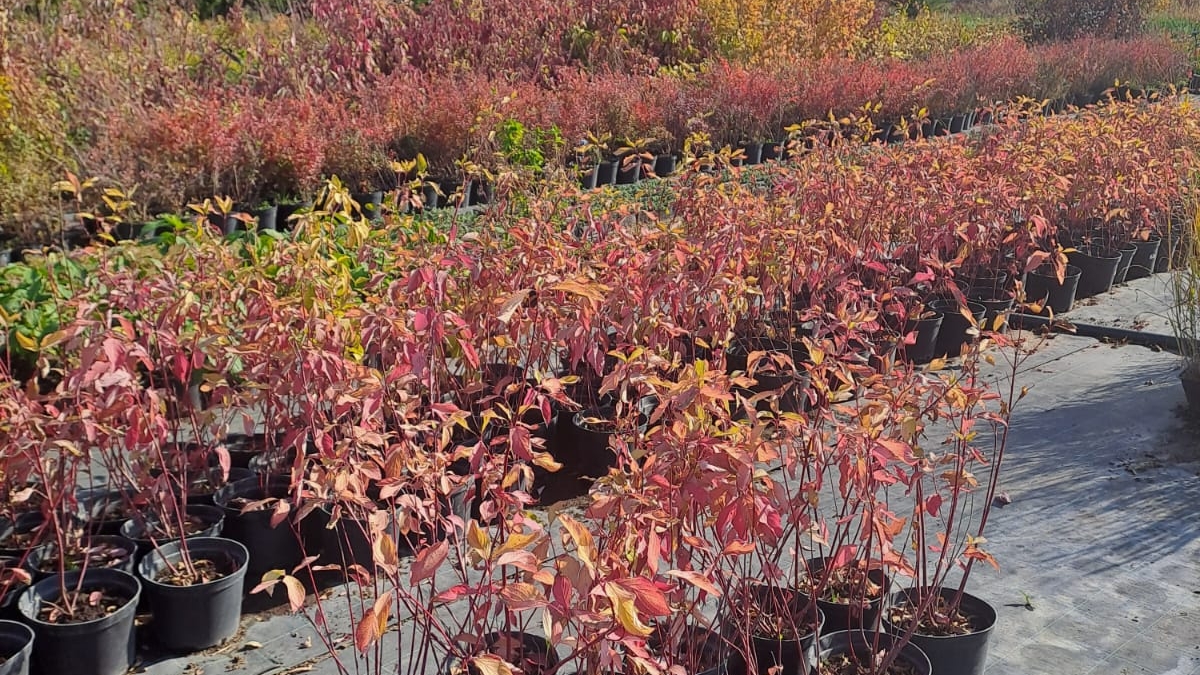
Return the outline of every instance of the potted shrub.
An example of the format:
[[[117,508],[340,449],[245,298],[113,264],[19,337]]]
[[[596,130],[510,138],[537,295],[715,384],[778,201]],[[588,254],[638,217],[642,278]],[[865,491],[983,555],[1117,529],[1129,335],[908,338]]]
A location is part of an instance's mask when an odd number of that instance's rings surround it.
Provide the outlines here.
[[[1200,209],[1196,209],[1190,223],[1185,220],[1179,221],[1184,229],[1178,245],[1178,264],[1171,276],[1172,303],[1168,317],[1176,340],[1178,350],[1183,359],[1183,367],[1180,377],[1189,408],[1194,413],[1200,411],[1200,246],[1195,235],[1200,234]]]
[[[138,575],[142,580],[154,617],[151,627],[160,645],[171,651],[195,651],[218,645],[235,634],[239,627],[245,578],[249,556],[246,547],[236,541],[214,537],[196,537],[183,539],[157,546],[143,557],[138,566]]]

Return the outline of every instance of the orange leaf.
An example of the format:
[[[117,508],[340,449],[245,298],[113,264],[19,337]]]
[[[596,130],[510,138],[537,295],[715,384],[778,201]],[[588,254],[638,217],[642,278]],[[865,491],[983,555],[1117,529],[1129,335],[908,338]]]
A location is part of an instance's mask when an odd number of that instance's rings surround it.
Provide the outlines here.
[[[412,566],[410,581],[414,586],[426,579],[432,578],[447,557],[449,549],[449,544],[447,540],[443,540],[437,544],[424,549],[418,553]]]
[[[290,607],[293,612],[298,612],[303,608],[306,594],[303,584],[295,577],[286,574],[282,579],[287,591]]]

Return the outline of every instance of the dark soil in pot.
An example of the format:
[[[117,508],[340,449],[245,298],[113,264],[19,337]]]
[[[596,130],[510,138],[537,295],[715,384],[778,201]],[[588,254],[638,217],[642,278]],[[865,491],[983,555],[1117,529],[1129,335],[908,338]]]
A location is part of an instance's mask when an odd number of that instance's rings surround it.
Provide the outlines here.
[[[956,588],[939,588],[931,612],[920,619],[909,643],[921,649],[928,657],[934,673],[959,673],[963,675],[982,675],[987,662],[988,643],[998,615],[988,602],[963,592],[957,613],[950,613],[950,606],[958,592]],[[894,593],[883,623],[892,634],[900,634],[910,629],[914,616],[909,600],[916,597],[914,588]],[[942,618],[936,622],[929,620],[930,615]]]
[[[812,584],[797,591],[802,602],[807,602],[815,587],[817,605],[824,617],[823,629],[827,631],[856,630],[873,626],[890,587],[890,582],[882,569],[866,570],[852,562],[835,570],[827,570],[828,558],[815,558],[807,561],[807,583]]]
[[[885,633],[871,633],[860,631],[838,631],[822,635],[817,647],[817,663],[813,673],[817,675],[931,675],[937,672],[932,669],[928,658],[919,648],[910,643],[904,646],[892,664],[882,673],[876,669],[875,662],[876,646],[881,651],[890,649],[897,639]]]
[[[971,328],[976,328],[986,313],[986,307],[978,302],[967,301],[966,308],[973,319],[975,326],[972,325],[972,321],[965,316],[959,302],[939,300],[930,303],[930,309],[944,313],[944,318],[936,342],[934,352],[935,356],[958,357],[965,346],[975,341],[977,337],[970,334]]]
[[[128,521],[121,527],[121,536],[134,541],[140,553],[145,553],[151,550],[156,544],[160,546],[180,538],[178,517],[167,523],[161,523],[155,515],[147,518],[135,518]],[[215,537],[221,535],[224,516],[223,510],[211,505],[187,505],[182,525],[184,529],[182,536],[190,538],[197,537]]]
[[[1073,265],[1068,265],[1065,271],[1063,282],[1059,282],[1053,271],[1039,268],[1028,275],[1025,290],[1026,301],[1041,306],[1043,315],[1047,313],[1047,309],[1058,315],[1068,312],[1072,309],[1081,277],[1081,271]]]
[[[751,632],[751,644],[759,675],[768,675],[774,672],[784,675],[804,675],[807,671],[807,653],[822,629],[824,617],[816,606],[794,590],[786,588],[775,588],[754,583],[749,590],[750,596],[744,601],[749,603],[748,627]]]
[[[1137,247],[1130,243],[1121,247],[1118,251],[1120,257],[1114,279],[1113,284],[1122,284],[1126,282],[1126,279],[1134,258],[1137,252]]]
[[[35,637],[33,630],[24,624],[16,621],[0,620],[0,675],[29,675],[31,662],[33,644]]]
[[[1157,235],[1153,235],[1145,240],[1136,239],[1131,243],[1136,249],[1126,277],[1126,281],[1147,277],[1154,273],[1162,238]]]
[[[1119,252],[1088,248],[1082,248],[1068,254],[1069,263],[1080,270],[1080,277],[1076,294],[1076,299],[1083,299],[1109,291],[1115,278],[1121,259]]]
[[[87,538],[68,551],[65,562],[65,569],[70,572],[82,568],[86,559],[87,569],[117,569],[133,574],[137,548],[133,541],[118,535],[94,535]],[[35,574],[35,582],[59,573],[59,558],[55,545],[51,544],[41,550],[36,562],[30,565]]]
[[[134,495],[118,490],[112,490],[101,494],[91,499],[86,508],[87,515],[85,524],[85,528],[90,534],[101,535],[119,535],[121,527],[131,518],[139,512],[135,502]]]
[[[218,645],[234,635],[239,627],[245,578],[249,554],[244,546],[233,540],[209,537],[199,537],[162,546],[146,555],[137,567],[154,614],[151,627],[160,646],[172,651],[195,651]]]
[[[108,569],[94,569],[84,573],[70,572],[61,580],[57,575],[39,582],[25,591],[18,602],[23,618],[35,631],[34,665],[41,673],[59,675],[124,675],[134,663],[136,652],[134,626],[135,610],[142,588],[135,577],[123,571]],[[61,593],[64,585],[75,598],[76,612],[72,615],[65,614],[57,608],[63,604]]]

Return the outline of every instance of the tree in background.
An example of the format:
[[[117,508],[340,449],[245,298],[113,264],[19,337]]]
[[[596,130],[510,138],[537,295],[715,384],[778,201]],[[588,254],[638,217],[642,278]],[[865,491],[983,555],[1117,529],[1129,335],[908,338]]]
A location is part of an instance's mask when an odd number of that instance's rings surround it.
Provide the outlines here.
[[[1040,43],[1062,41],[1087,36],[1095,36],[1105,38],[1123,38],[1138,34],[1143,28],[1146,15],[1152,4],[1152,0],[1017,0],[1018,28],[1028,41]]]

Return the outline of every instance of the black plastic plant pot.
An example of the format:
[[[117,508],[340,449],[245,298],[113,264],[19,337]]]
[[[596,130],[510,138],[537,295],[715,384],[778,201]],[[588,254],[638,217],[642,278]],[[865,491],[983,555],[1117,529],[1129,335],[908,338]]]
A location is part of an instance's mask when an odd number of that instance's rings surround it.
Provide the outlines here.
[[[900,344],[897,349],[902,350],[904,358],[914,364],[921,364],[930,362],[934,357],[935,349],[944,318],[941,313],[936,313],[931,316],[909,321],[906,325],[904,330],[906,335],[915,332],[915,342],[911,344]]]
[[[211,470],[212,477],[209,482],[196,484],[188,491],[188,503],[199,505],[213,505],[214,495],[220,488],[238,481],[253,477],[255,473],[247,468],[231,467],[225,481],[221,481],[219,467]],[[209,487],[214,483],[221,483],[214,487]]]
[[[888,634],[859,631],[838,631],[822,635],[817,644],[814,673],[821,663],[826,662],[836,657],[847,656],[869,667],[875,663],[876,649],[890,651],[898,639]],[[949,673],[958,673],[956,669],[941,671],[933,670],[930,660],[920,648],[911,642],[901,648],[894,662],[901,664],[910,670],[898,671],[918,675],[929,675],[940,672]],[[889,669],[885,673],[894,672]],[[872,667],[869,672],[875,672]]]
[[[1148,277],[1155,271],[1161,239],[1157,234],[1144,241],[1136,240],[1132,243],[1136,250],[1126,277],[1126,281]]]
[[[618,166],[617,162],[611,161],[603,161],[597,167],[597,186],[615,185],[617,181],[617,174]]]
[[[82,547],[89,552],[87,567],[91,569],[115,569],[134,574],[138,550],[135,542],[119,535],[91,535],[81,542]],[[48,545],[35,553],[27,563],[27,568],[32,569],[35,582],[57,574],[59,570],[59,562],[53,551],[54,547]],[[78,557],[69,557],[65,565],[67,571],[76,571],[83,565],[83,556]]]
[[[744,155],[744,165],[756,165],[762,163],[763,143],[752,142],[739,145],[738,149],[742,151]]]
[[[186,555],[193,564],[208,560],[222,576],[211,581],[190,585],[175,585],[162,578],[175,574],[185,559],[185,552],[180,542],[166,544],[147,554],[137,567],[153,613],[152,630],[159,644],[169,651],[196,651],[220,644],[235,634],[239,627],[249,552],[241,543],[228,539],[208,537],[186,539]]]
[[[823,629],[829,631],[858,630],[874,626],[890,587],[890,581],[882,569],[877,568],[867,571],[867,579],[880,588],[875,596],[867,601],[835,602],[817,597],[816,604],[824,618]],[[806,560],[808,578],[818,583],[824,577],[829,558],[824,557]],[[810,596],[802,591],[796,591],[802,603],[808,602]]]
[[[274,477],[266,478],[254,477],[226,485],[214,497],[215,504],[226,512],[221,536],[241,543],[249,551],[249,563],[247,577],[252,580],[260,578],[264,572],[276,569],[292,570],[303,558],[299,535],[291,523],[292,512],[274,527],[271,523],[274,512],[273,506],[243,512],[243,508],[248,504],[270,498],[288,500],[291,495],[291,483],[286,477]]]
[[[1087,248],[1081,248],[1067,255],[1070,263],[1079,269],[1081,273],[1076,294],[1076,299],[1082,299],[1094,296],[1109,291],[1113,283],[1121,257],[1119,253]]]
[[[975,340],[969,333],[973,323],[963,313],[958,301],[936,300],[930,303],[930,310],[941,312],[944,316],[937,338],[934,351],[935,356],[957,357],[962,353],[963,347]],[[977,325],[984,319],[986,312],[986,306],[974,301],[967,301],[966,307]]]
[[[787,611],[790,616],[785,620],[791,623],[802,623],[810,630],[800,638],[763,635],[752,632],[750,642],[757,670],[747,672],[756,672],[760,675],[775,673],[779,675],[807,675],[810,665],[810,652],[825,623],[825,618],[821,611],[804,596],[789,588],[775,588],[754,583],[750,588],[752,602],[760,609],[767,605],[767,612]]]
[[[60,579],[57,575],[39,582],[26,590],[19,600],[19,608],[24,622],[33,628],[35,636],[33,662],[36,671],[48,675],[124,675],[134,663],[136,654],[134,622],[141,586],[137,578],[123,571],[107,569],[91,569],[84,573],[70,572]],[[78,589],[80,596],[78,602],[83,604],[90,593],[100,591],[124,602],[105,615],[91,620],[74,623],[53,623],[43,620],[41,608],[50,603],[60,603],[63,586],[73,593]]]
[[[560,461],[568,471],[586,477],[595,478],[605,475],[611,467],[615,466],[617,459],[616,454],[609,444],[609,439],[617,430],[617,423],[614,418],[615,410],[609,407],[594,409],[586,409],[572,415],[568,445],[560,455]]]
[[[621,160],[620,166],[617,170],[616,181],[616,185],[629,185],[638,183],[641,179],[642,175],[642,167],[641,160],[636,158],[631,160]]]
[[[762,161],[776,161],[782,158],[783,144],[781,141],[770,141],[762,144]]]
[[[261,231],[266,230],[277,230],[278,207],[273,205],[263,208],[251,211],[250,215],[255,219],[257,230]]]
[[[667,658],[670,662],[683,666],[688,672],[697,675],[726,675],[730,673],[740,673],[744,667],[742,656],[734,651],[725,635],[704,626],[689,623],[679,627],[678,634],[663,635],[661,625],[647,638],[647,645],[652,653]]]
[[[223,443],[230,457],[232,468],[239,468],[248,469],[252,458],[268,450],[269,446],[267,435],[262,433],[257,433],[252,435],[240,434],[230,434]],[[281,444],[283,438],[277,438],[276,446]],[[230,479],[230,483],[235,482]]]
[[[21,615],[18,609],[18,600],[29,585],[13,579],[7,586],[0,584],[0,620],[6,620],[17,621],[21,619]],[[26,559],[24,566],[21,558],[0,558],[0,570],[19,569],[29,570],[28,563],[33,561]]]
[[[440,207],[441,196],[438,191],[439,187],[431,182],[422,186],[422,203],[423,209],[434,209]]]
[[[653,169],[656,176],[662,178],[667,177],[675,173],[677,165],[677,156],[670,154],[662,154],[655,157]]]
[[[382,216],[382,206],[384,193],[381,191],[376,191],[357,193],[351,193],[351,199],[359,204],[360,209],[362,216],[372,221],[379,220]]]
[[[133,497],[129,492],[118,490],[110,490],[88,498],[85,510],[86,515],[85,522],[86,531],[94,535],[119,535],[121,528],[130,517],[126,514],[134,513],[134,508],[130,503]]]
[[[35,635],[31,627],[16,621],[0,620],[0,675],[29,675],[33,646]]]
[[[506,662],[522,666],[522,671],[528,675],[537,675],[555,670],[559,663],[559,656],[545,638],[518,631],[498,631],[482,636],[482,653],[498,656]],[[458,671],[457,660],[452,658],[443,670],[446,674]],[[477,669],[470,667],[466,670],[471,675],[483,675]]]
[[[186,507],[185,516],[193,531],[185,536],[189,538],[204,537],[218,537],[222,531],[224,516],[223,510],[213,505],[190,505]],[[156,544],[160,546],[180,538],[161,533],[154,520],[135,518],[126,522],[121,529],[121,536],[134,541],[140,553],[148,553]],[[178,527],[178,522],[171,525],[172,530]]]
[[[311,208],[311,204],[300,202],[295,202],[291,203],[285,203],[277,205],[276,218],[276,228],[286,231],[294,230],[295,222],[291,217],[300,212]]]
[[[13,520],[4,519],[0,525],[0,557],[12,557],[21,558],[38,544],[36,540],[36,532],[45,522],[45,515],[40,511],[29,511],[16,516]]]
[[[1118,249],[1118,253],[1120,257],[1113,281],[1114,285],[1126,283],[1127,276],[1133,261],[1133,259],[1137,252],[1137,247],[1130,243]]]
[[[965,279],[967,292],[972,294],[995,293],[1005,290],[1009,288],[1009,275],[1005,272],[1000,272],[996,273],[978,273],[973,276]]]
[[[1072,309],[1076,296],[1082,273],[1080,269],[1072,265],[1068,265],[1065,270],[1064,279],[1061,284],[1053,272],[1042,270],[1036,270],[1028,274],[1025,290],[1025,294],[1027,302],[1039,304],[1043,307],[1042,314],[1048,309],[1056,315],[1067,313]]]
[[[988,331],[1003,332],[1007,327],[1007,317],[1010,313],[1015,303],[1015,293],[1011,291],[1000,290],[983,292],[973,291],[969,299],[984,306],[986,310],[979,330]]]
[[[958,611],[969,621],[971,632],[964,635],[939,636],[922,634],[919,629],[913,633],[909,644],[918,648],[928,657],[933,673],[954,673],[962,675],[982,675],[986,666],[989,640],[997,619],[997,613],[989,603],[975,596],[963,592]],[[890,607],[906,606],[915,589],[906,589],[893,594],[890,603]],[[938,596],[947,603],[952,603],[959,590],[953,588],[938,588]],[[888,616],[884,616],[884,624],[893,635],[903,635],[909,627],[895,625]]]
[[[597,186],[599,175],[599,165],[595,165],[585,170],[580,171],[580,184],[583,189],[588,190],[595,189]]]

